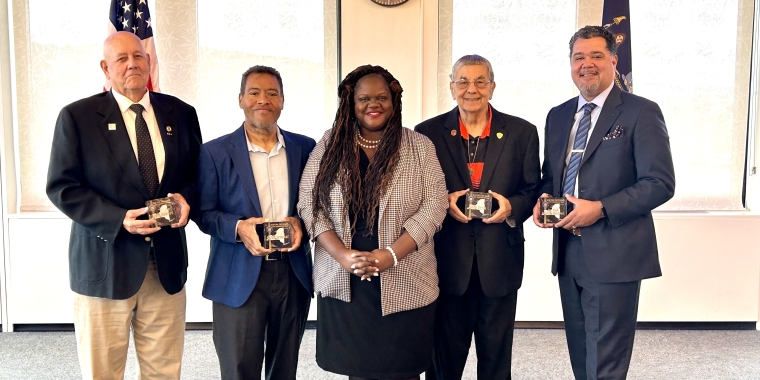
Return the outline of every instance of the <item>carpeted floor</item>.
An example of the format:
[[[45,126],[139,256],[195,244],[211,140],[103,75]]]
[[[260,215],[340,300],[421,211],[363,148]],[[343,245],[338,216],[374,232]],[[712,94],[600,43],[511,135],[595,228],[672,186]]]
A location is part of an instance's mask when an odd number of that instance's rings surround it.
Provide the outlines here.
[[[760,331],[710,331],[645,330],[637,332],[633,358],[628,379],[664,380],[687,379],[703,380],[760,379]],[[19,332],[15,333],[0,333],[0,379],[22,380],[79,379],[79,373],[73,332]],[[515,333],[513,352],[513,380],[523,380],[572,379],[563,331],[556,329],[517,329]],[[219,379],[218,364],[211,337],[211,331],[187,331],[182,379]],[[307,330],[300,353],[298,379],[346,379],[344,377],[324,372],[315,364],[314,357],[316,330]],[[476,360],[473,346],[463,379],[476,379]],[[132,380],[135,376],[135,355],[130,351],[126,378]]]

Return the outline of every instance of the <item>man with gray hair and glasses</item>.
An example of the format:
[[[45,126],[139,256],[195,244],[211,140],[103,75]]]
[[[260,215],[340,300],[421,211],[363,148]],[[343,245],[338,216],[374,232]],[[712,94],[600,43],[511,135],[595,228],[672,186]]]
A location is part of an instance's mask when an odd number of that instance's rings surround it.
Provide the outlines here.
[[[477,370],[479,379],[511,379],[511,354],[517,293],[522,281],[524,254],[523,222],[531,216],[540,178],[538,133],[536,127],[525,120],[499,112],[490,105],[495,86],[493,70],[489,60],[477,55],[467,55],[457,60],[452,69],[450,89],[457,106],[450,111],[419,124],[415,129],[433,141],[444,174],[449,195],[449,209],[441,230],[435,237],[440,293],[436,312],[434,366],[426,374],[426,379],[461,379],[474,333],[478,358]]]

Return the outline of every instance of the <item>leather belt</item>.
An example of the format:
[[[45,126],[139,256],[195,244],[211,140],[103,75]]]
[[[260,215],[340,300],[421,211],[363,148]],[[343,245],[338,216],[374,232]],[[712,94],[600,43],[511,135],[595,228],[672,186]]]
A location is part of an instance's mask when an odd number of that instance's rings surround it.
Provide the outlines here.
[[[267,261],[272,261],[283,260],[287,258],[287,252],[280,252],[278,251],[264,256],[264,260]]]

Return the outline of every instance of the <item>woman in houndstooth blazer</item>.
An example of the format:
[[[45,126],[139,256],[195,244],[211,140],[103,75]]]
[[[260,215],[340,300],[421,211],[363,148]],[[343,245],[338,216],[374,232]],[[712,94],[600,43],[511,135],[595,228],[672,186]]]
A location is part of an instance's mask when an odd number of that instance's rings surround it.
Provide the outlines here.
[[[381,66],[360,66],[349,74],[338,87],[340,103],[332,129],[328,130],[313,151],[305,168],[300,187],[298,211],[315,243],[313,280],[318,299],[317,340],[317,362],[324,370],[347,375],[352,379],[416,379],[431,363],[434,309],[439,290],[432,236],[440,229],[448,206],[445,182],[433,145],[427,138],[401,126],[401,87],[396,79]]]

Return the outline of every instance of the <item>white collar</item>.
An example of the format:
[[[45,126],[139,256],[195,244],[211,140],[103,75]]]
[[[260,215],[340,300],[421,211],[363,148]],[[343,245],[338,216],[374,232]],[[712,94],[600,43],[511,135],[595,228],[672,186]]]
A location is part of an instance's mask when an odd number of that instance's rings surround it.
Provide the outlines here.
[[[612,89],[615,84],[614,80],[607,89],[606,89],[589,102],[581,95],[579,95],[578,107],[577,108],[576,113],[580,111],[586,103],[593,103],[600,109],[602,108],[608,96]]]
[[[273,149],[278,150],[285,147],[285,142],[280,130],[279,126],[276,126],[276,131],[278,142]],[[262,148],[252,143],[248,138],[246,132],[246,140],[249,151],[256,152],[266,152]]]
[[[111,92],[117,102],[121,112],[123,114],[134,104],[139,104],[143,106],[146,110],[151,107],[150,100],[149,91],[146,91],[142,98],[136,103],[131,100],[125,96],[116,91],[112,87]]]

